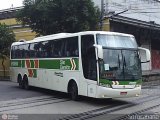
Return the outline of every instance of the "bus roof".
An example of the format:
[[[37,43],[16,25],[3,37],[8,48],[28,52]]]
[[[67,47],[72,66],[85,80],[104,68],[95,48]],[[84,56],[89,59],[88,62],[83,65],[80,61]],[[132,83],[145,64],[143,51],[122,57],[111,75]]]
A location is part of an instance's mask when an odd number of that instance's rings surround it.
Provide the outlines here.
[[[17,45],[19,45],[27,43],[39,42],[42,41],[51,40],[63,38],[72,37],[81,35],[96,34],[102,34],[115,35],[124,36],[133,37],[133,35],[129,34],[127,34],[115,32],[100,31],[82,31],[84,32],[70,33],[61,33],[49,35],[35,38],[33,40],[25,41],[21,42],[23,41],[19,42],[14,42],[12,45],[12,46]]]

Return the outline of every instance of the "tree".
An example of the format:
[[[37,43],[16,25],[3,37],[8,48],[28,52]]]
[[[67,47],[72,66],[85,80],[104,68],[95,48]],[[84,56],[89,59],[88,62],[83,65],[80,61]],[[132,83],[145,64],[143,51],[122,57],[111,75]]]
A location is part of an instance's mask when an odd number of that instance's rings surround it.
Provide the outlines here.
[[[17,12],[17,20],[21,22],[22,22],[23,25],[28,25],[30,26],[32,30],[41,35],[45,35],[57,33],[62,32],[76,32],[88,30],[96,30],[99,20],[100,16],[100,12],[97,6],[96,8],[93,3],[92,0],[24,0],[23,5],[24,3],[24,8],[23,8]]]
[[[7,57],[9,57],[10,49],[11,44],[15,41],[15,36],[13,32],[14,31],[11,31],[7,25],[3,24],[0,23],[0,59],[2,59],[2,63],[1,64],[3,68],[4,74],[4,78],[5,76],[5,67],[4,62]]]

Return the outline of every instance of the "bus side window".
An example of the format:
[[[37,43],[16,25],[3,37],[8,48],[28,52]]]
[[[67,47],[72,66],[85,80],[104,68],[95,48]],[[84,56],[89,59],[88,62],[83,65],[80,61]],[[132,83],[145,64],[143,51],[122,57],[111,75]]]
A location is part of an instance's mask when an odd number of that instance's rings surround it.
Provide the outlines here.
[[[30,46],[30,58],[34,58],[35,56],[35,52],[34,47],[35,43],[31,43]]]
[[[64,49],[62,40],[56,40],[54,43],[54,51],[53,49],[54,53],[54,57],[63,57]]]
[[[15,46],[12,46],[11,51],[11,59],[15,59]]]
[[[81,50],[82,56],[82,64],[84,77],[87,79],[95,80],[96,82],[97,78],[97,68],[96,61],[95,48],[93,47],[94,41],[94,36],[92,35],[84,35],[82,36],[81,37],[81,46],[82,46]]]
[[[36,50],[38,58],[43,58],[43,46],[42,42],[37,43],[37,47],[36,45],[37,48],[37,52]]]
[[[25,50],[25,58],[29,58],[30,57],[29,48],[30,45],[28,44],[26,44],[24,48]]]
[[[15,57],[17,60],[18,56],[18,46],[15,46]]]
[[[42,50],[42,54],[41,52],[42,57],[47,57],[45,58],[49,57],[49,51],[48,53],[49,49],[49,44],[48,43],[50,42],[46,41],[43,41],[42,44],[42,48],[41,46]]]
[[[78,57],[79,54],[78,49],[78,37],[71,37],[66,39],[66,43],[65,48],[66,46],[65,50],[66,52],[65,53],[66,57]]]
[[[54,48],[55,44],[54,46],[54,40],[50,41],[49,42],[49,53],[50,51],[49,55],[50,53],[50,58],[54,57]]]
[[[20,51],[19,46],[18,44],[16,51],[16,58],[20,58]]]
[[[22,58],[25,58],[25,48],[24,50],[25,45],[22,45],[21,54],[22,54]]]
[[[34,47],[35,53],[35,58],[39,58],[40,57],[39,54],[39,43],[35,43]]]

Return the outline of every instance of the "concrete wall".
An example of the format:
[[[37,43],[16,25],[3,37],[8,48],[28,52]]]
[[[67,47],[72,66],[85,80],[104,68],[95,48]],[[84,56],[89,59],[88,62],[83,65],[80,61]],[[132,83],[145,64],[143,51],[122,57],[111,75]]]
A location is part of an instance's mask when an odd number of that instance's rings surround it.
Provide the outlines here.
[[[105,31],[110,31],[110,23],[109,19],[105,19],[103,22],[103,25],[102,30]]]

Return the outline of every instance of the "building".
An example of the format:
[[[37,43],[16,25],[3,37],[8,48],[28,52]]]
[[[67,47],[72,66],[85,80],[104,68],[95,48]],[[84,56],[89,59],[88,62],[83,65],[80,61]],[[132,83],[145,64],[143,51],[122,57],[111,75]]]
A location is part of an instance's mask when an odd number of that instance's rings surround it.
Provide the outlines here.
[[[109,31],[113,31],[118,32],[133,34],[136,38],[137,42],[139,46],[144,47],[150,49],[151,53],[151,60],[152,60],[150,64],[143,64],[142,68],[144,69],[142,70],[148,70],[153,69],[151,70],[156,70],[160,69],[160,46],[159,48],[160,42],[160,2],[157,0],[93,0],[97,6],[98,5],[101,9],[103,14],[103,30],[109,29]]]

